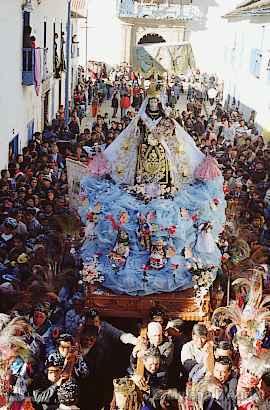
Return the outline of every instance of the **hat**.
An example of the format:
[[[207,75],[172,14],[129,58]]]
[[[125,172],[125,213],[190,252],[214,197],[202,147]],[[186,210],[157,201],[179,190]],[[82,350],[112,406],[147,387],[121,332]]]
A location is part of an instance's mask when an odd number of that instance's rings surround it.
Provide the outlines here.
[[[75,294],[72,298],[72,302],[74,302],[78,301],[83,302],[84,300],[84,299],[81,295]]]
[[[21,171],[19,172],[15,175],[15,179],[17,179],[19,177],[24,175],[25,174]]]
[[[157,316],[159,316],[164,317],[165,315],[165,313],[163,309],[159,307],[154,307],[150,310],[149,314],[150,312],[150,317],[153,318]]]
[[[15,290],[12,284],[13,283],[7,282],[5,282],[0,285],[0,293],[7,294],[11,294],[15,293]]]
[[[46,180],[50,182],[52,182],[52,179],[50,175],[44,175],[42,178],[42,180]]]
[[[16,219],[9,217],[5,219],[4,224],[7,226],[9,226],[13,228],[14,229],[18,228],[17,227],[17,223]]]
[[[50,309],[50,304],[47,302],[43,302],[45,303],[39,303],[39,304],[35,306],[34,311],[35,311],[44,312],[42,313],[48,314]]]
[[[28,262],[29,258],[27,254],[26,253],[22,253],[17,259],[17,263],[20,264],[26,264]]]
[[[36,209],[35,209],[31,207],[27,207],[26,209],[26,213],[29,214],[34,215],[32,216],[36,216]]]
[[[60,345],[60,342],[71,342],[72,344],[74,343],[74,339],[72,335],[68,333],[61,333],[57,340],[57,341]]]
[[[93,308],[89,310],[86,313],[87,318],[92,319],[93,319],[97,316],[99,316],[99,312],[95,309]]]
[[[160,95],[160,90],[158,90],[156,84],[152,84],[154,83],[150,84],[149,89],[148,87],[147,94],[148,98],[158,98]]]
[[[50,367],[63,367],[65,359],[60,355],[58,354],[54,354],[56,355],[50,355],[48,359],[47,359],[45,363],[45,367],[48,369]]]

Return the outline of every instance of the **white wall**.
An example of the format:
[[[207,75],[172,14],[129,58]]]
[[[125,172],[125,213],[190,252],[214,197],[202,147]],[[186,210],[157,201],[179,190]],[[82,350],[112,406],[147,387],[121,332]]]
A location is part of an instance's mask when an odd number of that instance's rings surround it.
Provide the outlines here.
[[[8,158],[8,147],[9,143],[16,134],[19,134],[19,152],[27,143],[27,124],[34,119],[35,125],[34,131],[41,131],[42,115],[42,97],[36,95],[34,86],[22,86],[22,53],[23,31],[22,0],[1,0],[0,27],[0,51],[2,57],[0,67],[0,148],[0,169],[7,166]],[[45,0],[39,5],[33,0],[34,10],[31,14],[30,21],[32,28],[32,33],[36,38],[37,46],[43,47],[43,23],[45,18],[47,22],[47,46],[49,49],[49,66],[51,73],[53,68],[53,22],[56,21],[56,29],[59,34],[61,21],[63,22],[63,31],[66,31],[67,8],[67,4],[66,0]],[[58,91],[58,80],[50,79],[49,89],[55,88],[54,105],[52,99],[52,92],[49,100],[50,104],[49,110],[50,118],[57,111]],[[62,99],[64,99],[64,75],[63,77]],[[54,112],[52,109],[53,104],[55,107]]]
[[[237,21],[229,23],[229,34],[227,39],[227,43],[224,69],[225,89],[224,98],[229,94],[240,102],[240,109],[247,117],[252,109],[257,112],[256,121],[261,128],[270,131],[270,71],[266,69],[270,59],[270,51],[269,47],[270,41],[270,15],[268,21],[257,18],[252,23],[247,20],[241,21]],[[260,75],[258,79],[250,70],[251,53],[254,48],[260,49],[262,56]]]
[[[203,2],[200,0],[193,0],[193,6],[198,8],[200,15],[200,19],[196,20],[196,19],[188,25],[190,39],[193,49],[197,66],[203,71],[221,74],[224,60],[224,47],[228,33],[228,21],[222,18],[223,15],[232,10],[240,3],[240,0],[204,0]]]
[[[0,23],[0,39],[1,37],[0,49],[2,57],[0,67],[0,156],[0,168],[7,166],[8,150],[9,140],[19,132],[22,132],[24,119],[21,112],[22,108],[21,101],[23,97],[21,87],[21,62],[17,57],[22,55],[22,20],[19,0],[15,0],[11,2],[8,0],[3,0],[1,4]],[[12,20],[13,24],[9,24]]]
[[[121,60],[122,48],[122,42],[121,38],[122,34],[121,21],[117,18],[116,11],[116,0],[89,0],[88,24],[90,26],[88,33],[88,52],[89,60],[102,61],[112,65],[119,64]]]
[[[203,18],[202,22],[194,21],[189,25],[190,39],[194,53],[197,67],[206,72],[215,73],[224,80],[224,98],[229,94],[240,102],[240,109],[247,118],[253,109],[257,112],[256,122],[260,128],[270,130],[270,74],[266,69],[270,56],[270,17],[262,19],[260,17],[244,20],[239,19],[230,21],[221,17],[231,11],[242,2],[239,0],[206,0],[202,2],[199,0],[193,0],[193,5],[199,8]],[[251,52],[252,48],[262,48],[263,57],[261,67],[261,74],[259,79],[250,73],[250,66]]]

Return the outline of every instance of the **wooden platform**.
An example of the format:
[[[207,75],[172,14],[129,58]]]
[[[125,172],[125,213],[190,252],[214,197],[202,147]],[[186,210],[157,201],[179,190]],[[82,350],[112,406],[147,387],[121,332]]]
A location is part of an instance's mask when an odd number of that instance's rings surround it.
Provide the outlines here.
[[[109,317],[138,318],[147,318],[149,315],[149,311],[152,307],[157,306],[163,307],[169,317],[177,318],[178,317],[184,320],[191,321],[208,321],[210,310],[210,297],[206,297],[202,313],[197,307],[192,288],[181,292],[157,294],[148,296],[133,296],[109,294],[101,295],[93,294],[89,289],[87,293],[87,306],[95,308],[100,312],[102,316]]]

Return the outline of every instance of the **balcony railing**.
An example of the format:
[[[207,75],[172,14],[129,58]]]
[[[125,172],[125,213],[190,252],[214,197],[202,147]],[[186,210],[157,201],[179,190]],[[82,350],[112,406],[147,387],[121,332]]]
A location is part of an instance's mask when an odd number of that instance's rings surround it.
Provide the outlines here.
[[[23,48],[23,61],[22,80],[22,84],[26,86],[29,86],[34,85],[34,76],[35,56],[35,49],[33,48]]]
[[[196,6],[190,5],[184,5],[170,4],[169,6],[166,4],[161,4],[157,5],[153,4],[145,5],[147,4],[142,5],[138,3],[134,2],[130,0],[124,0],[119,4],[118,9],[118,16],[121,18],[139,18],[162,19],[190,20],[200,16],[199,10]]]

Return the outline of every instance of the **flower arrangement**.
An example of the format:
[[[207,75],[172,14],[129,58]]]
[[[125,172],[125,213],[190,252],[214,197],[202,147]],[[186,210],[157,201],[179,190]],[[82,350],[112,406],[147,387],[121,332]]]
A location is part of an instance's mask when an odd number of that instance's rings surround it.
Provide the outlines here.
[[[91,260],[87,261],[83,264],[83,268],[81,272],[81,276],[82,280],[85,285],[92,285],[97,286],[103,283],[105,278],[101,271],[99,270],[98,261],[98,257],[95,255]]]
[[[194,261],[189,269],[192,274],[192,280],[197,306],[202,309],[204,302],[205,297],[208,293],[211,286],[215,278],[216,267],[212,266],[204,266],[198,261]]]

